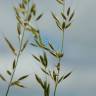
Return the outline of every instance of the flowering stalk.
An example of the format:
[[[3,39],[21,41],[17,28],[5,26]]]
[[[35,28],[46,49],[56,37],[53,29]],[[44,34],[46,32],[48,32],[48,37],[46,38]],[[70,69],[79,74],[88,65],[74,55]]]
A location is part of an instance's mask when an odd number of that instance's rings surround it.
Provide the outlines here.
[[[18,65],[18,62],[21,52],[23,41],[25,29],[25,27],[23,33],[21,40],[19,51],[17,56],[17,60],[15,62],[15,67],[11,76],[11,78],[8,86],[7,91],[5,96],[8,96],[8,92],[9,93],[12,82],[16,69]]]
[[[41,70],[42,72],[53,80],[55,85],[54,88],[55,86],[54,91],[54,96],[56,96],[56,91],[59,84],[60,83],[64,80],[71,75],[72,72],[67,73],[69,74],[65,74],[61,76],[60,77],[61,65],[61,61],[64,55],[63,49],[64,47],[64,34],[65,30],[69,28],[71,24],[71,21],[74,15],[74,10],[71,14],[70,10],[70,6],[67,10],[66,16],[65,13],[65,4],[64,0],[56,0],[59,4],[63,6],[63,12],[61,12],[61,17],[63,18],[63,22],[60,21],[52,11],[52,16],[55,21],[56,24],[59,29],[62,33],[61,48],[61,50],[59,51],[55,49],[53,45],[49,42],[49,43],[48,45],[44,44],[44,42],[39,32],[39,36],[38,37],[34,39],[35,43],[31,43],[32,46],[38,47],[48,52],[58,60],[58,62],[56,66],[55,67],[56,70],[54,70],[54,69],[50,71],[50,69],[48,67],[47,65],[47,70],[46,70],[43,68],[41,68]],[[44,57],[47,57],[44,55],[43,57],[42,55],[38,56],[33,55],[34,58],[40,63],[44,66],[47,64],[43,63],[47,61],[46,60]],[[36,74],[36,79],[39,84],[40,84],[43,89],[44,90],[46,90],[46,87],[44,87],[44,83],[46,85],[41,78],[37,75]],[[50,91],[49,90],[48,88],[48,92],[46,91],[43,91],[47,93]],[[43,95],[46,96],[46,94]],[[47,87],[49,88],[50,88],[51,87]],[[49,94],[47,95],[49,96]],[[49,83],[50,85],[50,82]]]
[[[28,75],[25,75],[21,77],[17,80],[13,81],[14,76],[16,71],[16,69],[18,65],[19,58],[22,53],[26,47],[28,43],[28,40],[23,44],[25,34],[26,28],[26,27],[29,22],[26,23],[26,20],[27,22],[29,18],[29,14],[26,14],[26,11],[29,12],[29,0],[22,0],[22,1],[16,9],[16,7],[14,8],[16,13],[16,18],[18,22],[17,27],[18,37],[20,45],[18,53],[16,53],[15,52],[13,49],[14,49],[13,46],[12,44],[11,46],[11,44],[7,38],[5,38],[5,39],[9,46],[12,50],[13,52],[14,53],[15,53],[15,57],[13,64],[13,72],[12,72],[8,70],[7,71],[7,72],[10,76],[10,80],[8,86],[5,96],[8,96],[8,94],[10,90],[10,89],[13,85],[17,85],[17,86],[25,88],[24,87],[21,83],[20,85],[20,81],[28,77]],[[24,18],[26,19],[21,21],[21,17],[22,19]],[[21,27],[22,28],[23,26],[23,33],[22,31]],[[19,15],[21,15],[25,16],[23,17]]]

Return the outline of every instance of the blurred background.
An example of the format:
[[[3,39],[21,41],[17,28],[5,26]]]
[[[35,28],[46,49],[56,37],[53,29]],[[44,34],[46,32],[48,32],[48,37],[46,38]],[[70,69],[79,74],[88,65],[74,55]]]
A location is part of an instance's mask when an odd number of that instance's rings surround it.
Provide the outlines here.
[[[71,6],[73,10],[74,8],[75,10],[75,15],[73,23],[70,29],[65,32],[64,45],[64,58],[62,61],[62,71],[65,73],[70,72],[68,71],[73,70],[73,72],[71,76],[67,79],[58,87],[57,96],[96,96],[96,24],[96,0],[66,0],[66,7]],[[0,74],[2,74],[8,78],[9,79],[10,79],[6,74],[6,69],[11,69],[12,62],[14,58],[13,53],[12,55],[11,51],[6,44],[3,37],[6,36],[12,43],[17,49],[19,47],[18,42],[16,30],[16,21],[15,14],[13,9],[13,5],[14,5],[20,0],[0,0]],[[39,64],[32,58],[32,54],[39,55],[37,54],[42,54],[42,50],[35,48],[31,46],[28,46],[22,55],[19,60],[19,65],[16,72],[14,79],[17,78],[23,74],[30,74],[30,78],[26,80],[25,79],[23,83],[29,88],[24,89],[15,87],[10,90],[9,96],[42,96],[42,91],[39,86],[36,82],[34,78],[34,73],[38,73],[38,74],[42,75]],[[41,31],[42,36],[47,44],[48,41],[50,41],[54,44],[56,48],[59,48],[60,44],[60,33],[54,22],[50,13],[52,11],[54,11],[57,15],[61,10],[61,9],[55,1],[56,0],[33,0],[31,1],[36,3],[38,9],[38,13],[43,12],[45,14],[41,20],[40,21],[39,20],[37,25]],[[8,85],[7,83],[0,81],[0,96],[5,96],[6,89]],[[31,43],[32,39],[31,33],[26,32],[25,40],[28,37]],[[52,65],[50,66],[54,66],[53,62],[56,60],[52,58],[49,58]],[[51,93],[51,96],[53,96],[53,93]],[[52,89],[53,91],[53,87],[52,86]],[[52,84],[53,85],[53,81]]]

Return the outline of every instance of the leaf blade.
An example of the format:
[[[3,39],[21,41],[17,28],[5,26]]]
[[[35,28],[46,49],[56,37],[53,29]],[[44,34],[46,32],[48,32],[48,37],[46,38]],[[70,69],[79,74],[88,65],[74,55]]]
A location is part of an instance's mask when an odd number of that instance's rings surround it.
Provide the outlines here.
[[[6,81],[6,80],[3,75],[0,74],[0,78],[4,81]]]
[[[44,85],[41,79],[38,75],[35,74],[35,77],[37,81],[41,86],[43,89],[44,87]]]
[[[42,12],[36,19],[36,21],[40,20],[42,18],[43,14]]]
[[[20,81],[28,77],[30,75],[25,75],[21,77],[17,80]]]
[[[9,47],[13,53],[15,56],[16,54],[15,50],[16,51],[15,49],[8,39],[6,37],[4,38]]]

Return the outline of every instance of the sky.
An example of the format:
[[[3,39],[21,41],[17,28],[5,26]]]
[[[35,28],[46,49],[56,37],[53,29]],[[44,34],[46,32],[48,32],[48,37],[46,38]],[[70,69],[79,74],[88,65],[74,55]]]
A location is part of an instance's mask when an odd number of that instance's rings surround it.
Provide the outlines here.
[[[75,15],[73,23],[70,29],[65,32],[64,43],[64,58],[62,61],[62,69],[63,71],[63,68],[65,73],[70,72],[68,71],[73,70],[72,76],[66,80],[58,88],[57,96],[96,96],[96,25],[96,10],[95,12],[96,6],[96,0],[66,0],[66,7],[71,6],[75,11]],[[13,55],[8,47],[4,41],[3,36],[7,36],[9,39],[14,45],[14,46],[18,47],[18,42],[16,32],[16,22],[15,15],[13,9],[13,4],[16,4],[16,1],[10,0],[0,0],[0,73],[4,74],[6,77],[5,71],[8,67],[10,70],[13,58]],[[41,75],[42,75],[40,71],[40,66],[38,66],[37,62],[33,59],[31,55],[33,54],[37,54],[37,55],[42,53],[41,50],[28,46],[28,47],[24,53],[20,58],[19,62],[19,66],[17,68],[16,75],[15,79],[16,78],[21,75],[29,73],[30,74],[30,78],[29,79],[24,81],[24,83],[29,87],[26,89],[21,89],[15,88],[11,89],[10,96],[27,96],[29,92],[29,96],[42,96],[42,91],[38,88],[40,88],[35,81],[34,76],[34,72],[36,72]],[[62,9],[58,8],[57,3],[55,3],[55,0],[31,0],[37,4],[38,12],[44,12],[44,16],[38,23],[38,28],[39,26],[41,32],[44,39],[46,39],[46,42],[51,41],[58,49],[60,40],[60,35],[59,31],[56,27],[54,21],[51,16],[50,12],[53,11],[58,14],[58,12]],[[3,96],[5,91],[6,91],[7,84],[1,81],[0,84],[0,96]],[[26,33],[26,38],[29,38],[31,42],[32,37],[30,33]],[[54,59],[50,59],[51,62],[54,62]]]

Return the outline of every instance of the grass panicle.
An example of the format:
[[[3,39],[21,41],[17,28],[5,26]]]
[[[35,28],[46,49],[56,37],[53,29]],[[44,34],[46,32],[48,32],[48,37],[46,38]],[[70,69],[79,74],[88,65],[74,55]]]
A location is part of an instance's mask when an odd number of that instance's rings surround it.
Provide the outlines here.
[[[19,6],[14,6],[14,9],[16,17],[17,23],[17,33],[19,44],[19,48],[16,48],[10,41],[7,37],[4,37],[4,39],[14,56],[14,59],[12,63],[12,67],[11,70],[7,69],[6,72],[7,75],[9,76],[10,80],[8,81],[3,74],[0,74],[0,79],[8,83],[8,86],[6,91],[5,96],[8,96],[10,91],[10,88],[14,86],[20,87],[22,88],[26,88],[26,87],[23,83],[22,85],[22,81],[28,78],[30,76],[27,74],[23,75],[19,77],[17,78],[19,79],[14,80],[15,74],[16,73],[18,64],[20,57],[25,49],[26,49],[27,45],[31,45],[33,47],[39,48],[42,49],[43,53],[42,51],[43,54],[38,54],[37,56],[33,54],[32,55],[33,58],[39,63],[40,63],[40,68],[45,78],[40,77],[37,73],[34,74],[35,76],[36,81],[43,91],[43,96],[50,96],[51,84],[50,78],[54,83],[54,96],[56,96],[57,89],[59,84],[69,77],[72,73],[72,71],[66,74],[61,74],[61,66],[62,66],[61,62],[64,56],[64,35],[65,31],[71,27],[73,18],[75,13],[75,11],[72,11],[70,5],[67,9],[65,5],[65,0],[56,0],[56,1],[58,5],[62,9],[60,13],[56,14],[52,11],[50,12],[52,16],[53,17],[49,19],[52,19],[54,23],[55,21],[56,26],[60,32],[58,32],[62,35],[61,37],[60,48],[58,49],[56,49],[55,45],[54,45],[50,42],[47,44],[43,43],[46,41],[42,38],[40,31],[37,27],[32,25],[32,22],[38,23],[37,21],[43,18],[44,13],[40,13],[40,11],[38,16],[37,12],[38,13],[37,9],[36,4],[31,2],[31,0],[21,0],[18,5]],[[25,34],[27,32],[32,33],[33,41],[29,44],[29,40],[24,40]],[[53,68],[48,67],[53,64],[49,62],[50,56],[51,54],[52,58],[55,58],[57,62],[56,63]],[[60,17],[57,17],[57,15],[60,15]]]

